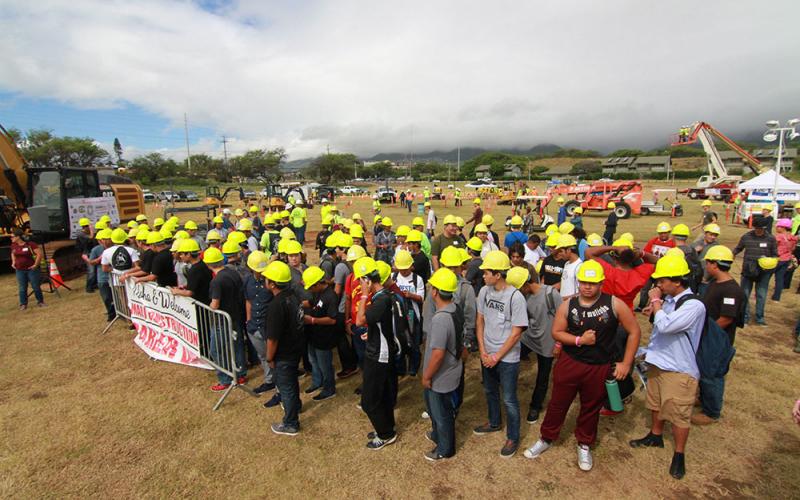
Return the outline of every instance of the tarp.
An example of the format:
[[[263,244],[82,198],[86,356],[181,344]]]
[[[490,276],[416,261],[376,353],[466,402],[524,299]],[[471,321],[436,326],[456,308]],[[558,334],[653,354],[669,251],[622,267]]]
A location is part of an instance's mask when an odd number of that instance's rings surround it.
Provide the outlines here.
[[[739,184],[739,189],[749,191],[758,190],[756,191],[771,190],[775,188],[776,175],[778,178],[778,191],[795,191],[800,192],[800,184],[794,182],[776,173],[775,170],[769,170],[748,181]]]

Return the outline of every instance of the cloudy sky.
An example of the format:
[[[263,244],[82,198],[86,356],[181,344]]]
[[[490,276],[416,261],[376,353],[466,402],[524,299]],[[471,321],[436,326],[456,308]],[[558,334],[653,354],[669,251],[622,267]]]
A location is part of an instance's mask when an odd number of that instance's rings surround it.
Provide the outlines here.
[[[188,115],[192,151],[219,153],[221,135],[229,137],[232,154],[256,147],[285,147],[293,159],[317,155],[327,148],[367,155],[379,152],[417,152],[461,146],[528,147],[544,142],[609,150],[621,146],[658,146],[681,124],[703,119],[734,135],[759,129],[767,118],[787,119],[800,115],[800,3],[796,0],[747,1],[723,0],[651,2],[638,0],[572,1],[314,1],[176,1],[0,0],[0,124],[10,128],[48,127],[60,134],[90,136],[108,144],[117,136],[131,153],[161,150],[183,155],[183,116]]]

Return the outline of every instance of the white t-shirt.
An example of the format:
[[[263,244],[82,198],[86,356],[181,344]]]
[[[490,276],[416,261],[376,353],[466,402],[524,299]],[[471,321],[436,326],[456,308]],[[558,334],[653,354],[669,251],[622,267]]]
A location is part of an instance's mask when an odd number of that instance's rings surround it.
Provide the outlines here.
[[[416,283],[413,283],[414,273],[410,273],[406,278],[402,274],[398,273],[395,280],[396,284],[402,291],[421,296],[424,301],[425,295],[425,285],[422,279],[419,275],[416,275]],[[412,303],[414,309],[414,313],[417,318],[420,318],[420,304],[415,301],[408,301]]]
[[[534,266],[535,266],[537,262],[541,259],[545,257],[542,252],[541,247],[537,247],[535,250],[531,250],[527,245],[523,245],[525,249],[524,261],[529,263]]]
[[[563,272],[561,278],[560,293],[562,298],[573,295],[578,294],[578,288],[577,271],[582,262],[581,258],[573,262],[566,262],[564,265]]]
[[[436,225],[436,220],[435,216],[434,211],[433,209],[430,209],[427,216],[427,220],[426,229],[430,230],[435,229]]]
[[[139,261],[139,256],[138,252],[134,249],[130,247],[121,245],[114,245],[102,251],[101,258],[101,265],[105,265],[110,266],[113,268],[112,257],[117,249],[121,247],[121,246],[129,253],[132,263]]]
[[[481,258],[484,258],[488,252],[492,251],[499,250],[496,244],[491,241],[491,233],[489,233],[487,240],[483,243],[481,253]]]

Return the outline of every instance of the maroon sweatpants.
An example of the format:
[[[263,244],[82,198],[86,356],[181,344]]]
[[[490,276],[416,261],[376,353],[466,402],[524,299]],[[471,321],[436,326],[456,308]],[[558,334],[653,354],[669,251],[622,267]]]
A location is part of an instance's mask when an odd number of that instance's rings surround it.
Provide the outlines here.
[[[581,405],[575,432],[575,436],[579,444],[591,445],[595,442],[599,418],[599,412],[606,397],[605,380],[610,375],[611,369],[610,364],[592,365],[577,361],[563,351],[555,365],[553,373],[553,385],[552,392],[544,420],[541,426],[541,437],[546,440],[551,441],[557,440],[571,404],[578,392],[580,396]]]

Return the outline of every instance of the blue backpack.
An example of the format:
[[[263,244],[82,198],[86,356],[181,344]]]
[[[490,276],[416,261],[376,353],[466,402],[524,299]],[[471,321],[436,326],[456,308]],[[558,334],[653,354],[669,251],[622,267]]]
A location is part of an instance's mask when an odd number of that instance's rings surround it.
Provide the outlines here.
[[[719,326],[716,321],[706,316],[699,344],[696,348],[692,343],[688,333],[684,333],[696,354],[696,361],[702,378],[718,378],[727,374],[731,362],[736,352],[726,331]],[[689,300],[701,300],[697,295],[685,295],[676,302],[675,311],[679,309],[682,304]]]

